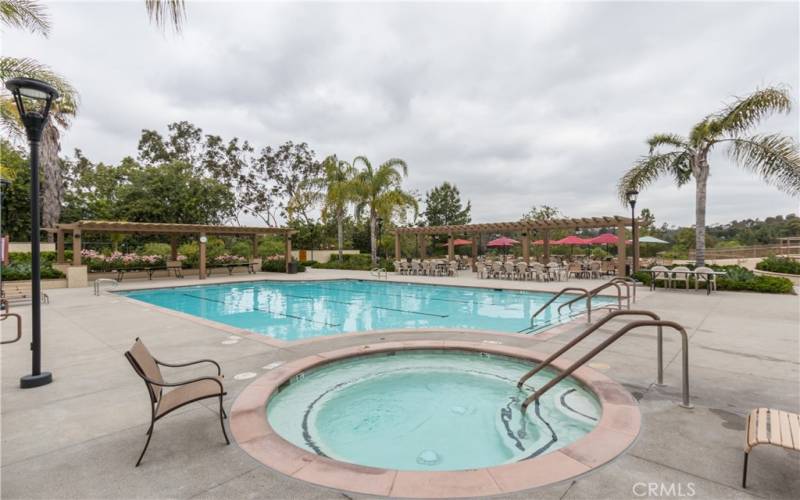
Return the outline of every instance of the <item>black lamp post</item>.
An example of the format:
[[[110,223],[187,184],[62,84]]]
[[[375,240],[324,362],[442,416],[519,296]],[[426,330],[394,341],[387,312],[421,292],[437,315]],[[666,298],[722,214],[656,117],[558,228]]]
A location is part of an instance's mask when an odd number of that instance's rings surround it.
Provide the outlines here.
[[[631,208],[632,236],[632,265],[631,269],[632,273],[636,273],[638,270],[638,234],[638,225],[636,222],[635,211],[635,207],[637,200],[639,194],[637,190],[630,190],[626,192],[626,196]]]
[[[381,217],[376,218],[377,234],[377,248],[376,257],[380,260],[380,252],[382,248],[381,239],[382,239],[383,221]]]
[[[48,384],[52,381],[52,373],[41,371],[41,298],[40,265],[40,223],[39,200],[39,146],[43,131],[46,125],[52,102],[60,96],[51,85],[38,80],[26,78],[14,78],[5,82],[6,88],[12,93],[22,122],[25,128],[30,145],[31,191],[30,205],[31,215],[32,329],[32,374],[23,376],[20,380],[20,387],[24,389],[36,387]]]

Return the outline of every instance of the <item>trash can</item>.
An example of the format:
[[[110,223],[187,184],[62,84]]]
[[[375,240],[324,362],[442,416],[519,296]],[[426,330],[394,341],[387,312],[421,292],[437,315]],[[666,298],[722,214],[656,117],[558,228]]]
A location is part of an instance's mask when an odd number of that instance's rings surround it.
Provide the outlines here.
[[[298,262],[296,261],[291,261],[288,266],[288,273],[291,274],[297,274],[298,272]]]

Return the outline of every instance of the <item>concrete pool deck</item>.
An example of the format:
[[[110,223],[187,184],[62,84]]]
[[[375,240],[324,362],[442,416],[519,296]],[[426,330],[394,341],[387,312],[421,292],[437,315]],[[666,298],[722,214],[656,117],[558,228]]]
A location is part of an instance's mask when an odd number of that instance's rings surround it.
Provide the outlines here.
[[[278,347],[237,335],[210,324],[201,324],[105,293],[97,297],[87,288],[48,291],[52,302],[44,307],[43,367],[54,372],[52,385],[23,391],[18,386],[19,377],[30,372],[28,305],[13,308],[25,318],[22,341],[2,346],[2,481],[0,489],[3,498],[268,498],[285,499],[368,498],[319,487],[266,468],[233,443],[225,447],[212,401],[185,407],[156,424],[152,442],[140,468],[133,467],[144,442],[149,416],[147,392],[122,355],[139,335],[158,358],[168,361],[183,361],[208,357],[219,361],[226,376],[228,411],[239,393],[255,379],[235,380],[234,375],[250,372],[261,376],[272,363],[300,358],[323,351],[382,342],[431,339],[499,342],[550,354],[582,329],[582,323],[548,339],[531,336],[497,336],[487,333],[404,332],[389,335],[380,333],[325,338],[318,342]],[[800,495],[800,455],[772,447],[758,447],[751,456],[747,491],[740,488],[745,415],[753,408],[761,406],[800,411],[800,304],[798,297],[725,292],[708,295],[702,292],[640,290],[638,308],[651,310],[686,327],[690,337],[691,410],[680,408],[680,344],[678,336],[665,331],[665,387],[655,386],[655,335],[646,329],[633,332],[594,359],[590,366],[620,383],[639,400],[643,425],[637,442],[617,460],[575,480],[505,496],[501,498],[639,498],[650,496],[693,496],[697,498],[794,498]],[[538,290],[559,290],[565,283],[534,283],[458,278],[396,278],[392,280]],[[261,274],[253,276],[216,277],[202,282],[188,279],[124,282],[119,289],[263,279],[290,279],[287,275]],[[607,337],[622,323],[612,321],[566,357],[574,360]],[[293,279],[369,278],[369,273],[312,270]],[[187,379],[201,370],[165,372],[167,379]],[[573,280],[568,283],[591,287],[590,280]]]

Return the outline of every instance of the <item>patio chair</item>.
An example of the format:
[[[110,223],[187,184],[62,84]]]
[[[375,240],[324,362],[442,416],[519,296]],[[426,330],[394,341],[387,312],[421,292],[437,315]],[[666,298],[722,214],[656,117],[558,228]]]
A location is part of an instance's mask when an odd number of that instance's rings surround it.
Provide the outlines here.
[[[713,269],[705,266],[702,266],[695,269],[695,289],[698,290],[700,282],[705,282],[707,287],[709,287],[712,291],[716,291],[717,287],[716,276]]]
[[[536,280],[541,281],[549,281],[549,277],[544,265],[538,262],[531,263],[530,269],[531,277]]]
[[[754,409],[748,416],[745,427],[746,431],[744,451],[744,459],[742,481],[742,487],[746,489],[746,483],[749,454],[756,445],[767,444],[794,451],[800,451],[800,414],[773,409],[763,408]]]
[[[220,423],[226,444],[230,444],[224,425],[224,420],[227,416],[223,407],[223,397],[227,394],[222,384],[222,377],[220,365],[213,360],[205,359],[186,363],[172,364],[160,361],[153,357],[140,339],[136,338],[135,342],[129,351],[125,351],[125,356],[132,366],[137,375],[144,380],[151,400],[151,420],[145,445],[136,463],[138,468],[148,447],[152,435],[155,422],[177,409],[191,403],[209,398],[218,398]],[[216,376],[203,376],[180,382],[170,383],[165,382],[159,366],[174,367],[184,367],[200,363],[210,363],[214,365],[218,372]],[[173,388],[167,392],[162,392],[166,387]]]
[[[532,277],[532,271],[528,264],[523,261],[516,264],[516,271],[517,277],[521,279],[526,280]]]
[[[476,270],[478,279],[486,278],[485,277],[486,271],[486,267],[484,263],[483,262],[480,262],[476,263]]]
[[[411,266],[411,270],[410,268],[409,274],[417,275],[421,274],[422,270],[421,265],[419,261],[412,261]]]
[[[655,266],[651,268],[652,283],[651,281],[651,290],[654,290],[656,287],[656,282],[660,276],[663,281],[665,281],[665,287],[670,289],[671,285],[672,277],[670,271],[667,267],[663,266]]]
[[[671,282],[681,282],[681,281],[685,283],[685,289],[688,290],[689,288],[689,282],[690,270],[685,266],[676,266],[670,271],[671,275]]]
[[[500,278],[504,275],[504,270],[501,262],[497,261],[493,262],[492,261],[491,273],[491,277],[494,278]]]
[[[459,265],[460,264],[456,261],[452,261],[449,263],[448,272],[448,276],[455,277],[458,275]]]
[[[601,274],[601,266],[602,266],[601,262],[597,261],[592,261],[589,265],[589,274],[590,278],[600,278]]]
[[[582,266],[579,262],[571,262],[569,265],[567,273],[568,273],[568,276],[573,276],[576,278],[583,278],[584,272]]]
[[[504,275],[506,279],[515,279],[516,277],[516,273],[515,264],[512,262],[507,262],[503,264]]]

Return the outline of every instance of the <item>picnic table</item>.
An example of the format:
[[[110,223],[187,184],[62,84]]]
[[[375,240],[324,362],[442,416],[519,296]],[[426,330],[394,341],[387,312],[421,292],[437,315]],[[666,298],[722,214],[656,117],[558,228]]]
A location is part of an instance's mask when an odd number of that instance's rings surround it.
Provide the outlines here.
[[[685,275],[687,278],[691,276],[697,277],[700,276],[704,276],[706,280],[707,294],[710,295],[712,288],[710,285],[711,278],[717,276],[724,276],[728,274],[723,271],[707,271],[685,270],[680,270],[667,269],[666,274],[667,272],[671,276],[675,274]],[[640,271],[651,273],[665,273],[665,270],[640,269]],[[651,282],[651,290],[655,290],[655,276]],[[695,280],[696,288],[697,290],[697,280]],[[687,288],[688,286],[688,280],[687,282]]]

